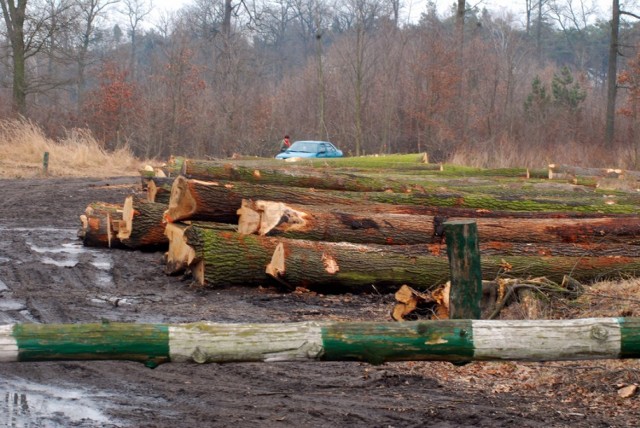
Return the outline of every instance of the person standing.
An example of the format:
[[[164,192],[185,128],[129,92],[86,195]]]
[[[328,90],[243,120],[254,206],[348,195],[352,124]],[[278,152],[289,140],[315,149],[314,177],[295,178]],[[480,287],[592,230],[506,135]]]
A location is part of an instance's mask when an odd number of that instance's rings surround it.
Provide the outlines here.
[[[281,140],[280,148],[280,152],[283,152],[287,150],[291,145],[289,135],[285,135],[283,139],[284,140]]]

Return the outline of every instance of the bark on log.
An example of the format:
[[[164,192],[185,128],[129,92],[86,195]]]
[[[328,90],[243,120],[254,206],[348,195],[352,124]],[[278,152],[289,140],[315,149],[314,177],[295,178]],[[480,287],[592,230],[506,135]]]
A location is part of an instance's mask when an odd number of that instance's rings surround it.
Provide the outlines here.
[[[640,256],[640,246],[636,245],[601,243],[594,239],[591,243],[543,243],[537,242],[529,243],[492,241],[486,242],[480,242],[480,250],[483,255],[503,256],[566,257],[630,257],[632,258]]]
[[[184,273],[188,267],[193,261],[195,257],[195,253],[192,247],[187,244],[184,235],[184,231],[192,224],[178,223],[167,223],[165,229],[165,234],[169,242],[168,250],[165,255],[165,267],[164,272],[168,275],[176,275]],[[214,229],[222,231],[236,232],[237,227],[232,225],[219,223],[197,223],[198,227]]]
[[[164,213],[166,209],[166,205],[141,200],[132,196],[128,196],[125,200],[123,208],[123,216],[118,237],[123,244],[132,249],[155,249],[166,248],[169,242],[164,232],[165,228]]]
[[[169,222],[191,220],[211,221],[237,224],[238,220],[237,210],[241,207],[243,199],[267,200],[292,204],[351,207],[356,207],[363,212],[384,212],[389,213],[474,218],[491,217],[538,218],[563,218],[604,217],[607,212],[635,212],[636,207],[624,205],[607,205],[602,201],[591,210],[588,206],[577,204],[572,208],[580,211],[549,212],[539,211],[545,206],[525,203],[519,205],[516,200],[515,205],[505,204],[514,208],[529,209],[536,212],[524,212],[493,210],[500,203],[491,198],[477,199],[474,203],[481,207],[485,200],[487,204],[483,209],[469,209],[434,205],[450,203],[439,199],[434,195],[403,194],[372,192],[354,192],[313,190],[280,186],[255,185],[239,182],[228,183],[208,182],[177,177],[173,184],[170,202],[165,218]],[[561,206],[554,203],[546,208],[566,208],[568,204]]]
[[[281,202],[244,200],[238,214],[239,232],[296,239],[320,240],[336,242],[342,241],[360,243],[407,245],[440,242],[442,233],[441,226],[447,218],[424,215],[396,214],[394,206],[369,206],[359,209],[353,206],[335,208],[323,206],[286,204]],[[596,219],[544,219],[480,218],[476,220],[481,243],[492,241],[505,241],[519,243],[551,244],[560,243],[579,243],[604,245],[608,243],[640,245],[640,220],[635,217],[613,217]],[[545,251],[546,245],[538,246],[529,247],[515,246],[512,251],[534,254],[538,251]],[[625,251],[634,249],[622,247],[621,255],[625,255]],[[575,251],[590,250],[583,246]],[[383,208],[389,208],[388,212],[382,213]],[[608,248],[606,255],[613,255]],[[447,220],[461,220],[455,217]]]
[[[278,278],[294,288],[298,286],[318,290],[342,292],[372,290],[371,286],[394,289],[406,283],[417,289],[428,289],[447,279],[448,273],[448,263],[445,257],[418,256],[409,250],[410,254],[403,254],[404,247],[390,253],[379,247],[340,243],[331,243],[271,238],[205,229],[193,225],[184,232],[187,244],[194,249],[196,256],[190,267],[198,284],[214,287],[238,285],[253,285],[274,283],[265,272],[279,243],[284,246],[285,264],[285,275]]]
[[[141,362],[152,368],[167,362],[181,363],[192,362],[199,363],[314,361],[364,361],[373,364],[396,361],[533,361],[616,359],[640,357],[640,320],[619,317],[566,320],[518,320],[498,321],[476,320],[447,320],[394,323],[388,322],[311,322],[258,324],[238,324],[203,322],[184,324],[133,324],[104,322],[95,324],[11,324],[0,327],[0,362],[24,362],[78,360],[125,360]]]
[[[359,292],[372,290],[372,286],[385,290],[397,290],[401,285],[406,284],[418,290],[427,290],[445,282],[449,277],[449,265],[444,255],[435,256],[419,250],[421,246],[377,246],[281,239],[209,230],[193,226],[185,231],[186,242],[194,249],[196,256],[190,267],[198,284],[216,287],[234,285],[255,285],[268,283],[265,271],[268,265],[280,273],[278,280],[295,287],[299,286],[325,292]],[[546,277],[559,283],[567,273],[579,281],[586,282],[607,278],[638,274],[640,270],[640,257],[555,257],[533,256],[481,256],[482,279],[492,280],[505,271],[520,277]],[[283,246],[284,261],[271,260],[279,243]]]
[[[631,178],[635,180],[640,180],[640,171],[633,171],[621,169],[607,168],[590,168],[557,164],[549,164],[548,168],[549,172],[549,179],[560,179],[584,177],[609,178],[620,179]]]
[[[243,200],[242,206],[239,210],[238,232],[245,234],[253,233],[265,236],[275,236],[287,238],[337,242],[367,243],[393,245],[407,245],[436,242],[440,240],[438,237],[434,238],[434,216],[415,216],[404,214],[364,214],[362,210],[325,207],[283,204],[279,202]]]
[[[172,185],[175,178],[167,177],[154,177],[148,180],[147,189],[147,200],[150,202],[160,203],[168,205],[170,198]]]
[[[333,190],[346,190],[358,192],[378,192],[391,191],[404,193],[411,190],[411,185],[387,179],[355,174],[333,169],[329,172],[311,168],[286,166],[286,168],[280,168],[260,166],[250,167],[231,162],[188,159],[183,163],[182,175],[188,178],[209,181],[223,180],[232,181],[238,181],[255,184],[263,184]]]

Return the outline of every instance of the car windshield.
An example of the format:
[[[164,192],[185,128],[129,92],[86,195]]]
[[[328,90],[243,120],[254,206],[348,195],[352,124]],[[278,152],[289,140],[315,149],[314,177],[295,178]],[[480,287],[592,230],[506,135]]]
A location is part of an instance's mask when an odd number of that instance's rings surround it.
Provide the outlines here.
[[[290,151],[310,153],[317,153],[319,145],[317,143],[307,142],[296,142],[287,150]]]

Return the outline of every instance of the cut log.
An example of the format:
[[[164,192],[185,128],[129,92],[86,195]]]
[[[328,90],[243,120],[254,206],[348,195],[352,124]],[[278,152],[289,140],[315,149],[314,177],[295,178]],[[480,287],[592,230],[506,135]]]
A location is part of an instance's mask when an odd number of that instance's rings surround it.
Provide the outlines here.
[[[621,169],[609,168],[591,168],[558,164],[549,164],[548,168],[549,174],[548,173],[549,179],[569,179],[583,177],[610,178],[619,179],[631,178],[635,180],[640,180],[640,171],[633,171]]]
[[[394,252],[385,252],[383,248],[343,243],[331,243],[281,239],[204,229],[192,224],[184,233],[187,244],[194,249],[196,256],[190,267],[198,284],[214,287],[240,285],[271,284],[270,275],[294,288],[298,286],[311,289],[337,291],[341,292],[371,290],[371,286],[394,289],[405,283],[418,289],[427,289],[446,279],[448,272],[448,265],[445,257],[417,256],[414,249],[407,254],[400,245]]]
[[[637,213],[637,206],[623,201],[609,205],[601,196],[575,202],[560,198],[548,201],[514,200],[509,199],[497,200],[493,197],[481,195],[472,195],[467,200],[449,195],[418,193],[405,194],[376,192],[355,192],[316,190],[279,186],[256,185],[240,182],[227,183],[207,182],[177,177],[173,184],[171,197],[166,216],[166,221],[199,220],[238,224],[237,210],[241,207],[243,199],[264,200],[294,204],[326,206],[330,205],[343,207],[356,206],[362,212],[389,212],[422,215],[434,215],[452,217],[488,217],[555,218],[603,217],[608,213]],[[473,209],[461,208],[466,205],[482,209]],[[505,211],[512,209],[526,212]]]
[[[254,185],[240,182],[228,183],[209,182],[196,180],[190,180],[184,177],[177,177],[174,182],[169,205],[165,217],[168,222],[188,220],[198,220],[237,224],[238,220],[237,210],[242,206],[242,200],[263,198],[288,202],[307,204],[340,204],[353,205],[358,203],[358,201],[330,193],[313,192],[308,189],[274,186]]]
[[[81,227],[77,235],[82,241],[84,246],[90,247],[109,248],[125,248],[124,244],[119,240],[117,236],[120,220],[113,220],[110,213],[106,212],[103,212],[90,215],[84,214],[80,215]]]
[[[168,252],[165,255],[165,273],[169,275],[176,275],[184,273],[195,258],[195,253],[192,247],[187,244],[184,235],[184,231],[192,224],[178,223],[167,223],[165,229],[165,234],[169,242]],[[198,227],[203,228],[208,228],[222,231],[235,232],[237,227],[232,225],[219,223],[197,223]]]
[[[173,182],[175,178],[165,177],[154,177],[148,180],[147,191],[147,200],[150,202],[160,203],[168,205],[170,199],[171,193],[171,189]]]
[[[191,247],[187,245],[184,239],[184,232],[188,225],[180,223],[167,223],[165,229],[165,234],[169,242],[168,252],[165,255],[165,265],[164,272],[168,275],[175,275],[182,274],[195,257],[195,253]]]
[[[247,234],[253,233],[265,236],[276,236],[294,239],[319,240],[323,241],[404,245],[431,243],[440,239],[434,239],[434,217],[388,213],[384,214],[364,213],[363,210],[314,206],[294,205],[279,202],[243,200],[242,206],[238,213],[239,233]]]
[[[430,255],[424,251],[425,246],[383,246],[320,242],[265,237],[203,229],[194,225],[185,231],[186,243],[194,249],[196,255],[190,267],[198,284],[214,287],[237,285],[256,285],[268,283],[267,265],[273,264],[273,255],[279,243],[283,246],[284,261],[277,264],[278,280],[287,284],[292,288],[301,287],[326,292],[359,292],[372,290],[372,286],[378,289],[394,291],[404,284],[421,291],[431,289],[449,279],[449,265],[445,256]],[[482,278],[490,281],[506,271],[518,277],[546,277],[550,280],[560,282],[569,272],[574,279],[585,282],[640,273],[640,257],[607,257],[481,256]]]
[[[133,196],[129,196],[125,199],[118,237],[123,244],[132,249],[155,249],[166,248],[169,242],[165,234],[165,230],[164,213],[166,209],[166,205],[141,200]]]
[[[483,255],[508,256],[537,256],[560,257],[580,257],[584,256],[593,257],[636,257],[640,255],[640,246],[634,245],[604,243],[530,243],[508,242],[491,241],[480,243],[480,250]],[[592,242],[597,242],[596,238]]]
[[[367,205],[365,209],[351,206],[337,208],[324,206],[287,204],[279,202],[243,200],[238,216],[239,232],[299,239],[362,243],[407,245],[440,242],[442,234],[441,226],[446,218],[425,215],[395,214],[396,206]],[[480,218],[476,221],[481,242],[487,250],[498,249],[499,243],[492,247],[486,243],[507,241],[503,249],[514,255],[526,254],[551,255],[576,255],[588,253],[594,255],[633,255],[634,248],[625,246],[640,244],[640,220],[636,217],[613,217],[594,219],[542,219]],[[589,245],[563,246],[549,246],[558,243],[572,243]],[[621,244],[619,249],[606,244]],[[536,243],[528,246],[513,243]],[[606,251],[602,254],[598,254],[593,251]],[[387,207],[389,212],[382,212]]]
[[[209,181],[223,180],[230,181],[239,181],[256,184],[267,184],[272,185],[334,190],[346,190],[360,192],[378,192],[382,191],[407,192],[411,190],[411,185],[392,180],[345,172],[333,169],[329,172],[311,168],[297,167],[288,166],[284,168],[271,168],[262,166],[248,167],[235,163],[218,161],[187,159],[183,164],[182,175],[188,178]]]

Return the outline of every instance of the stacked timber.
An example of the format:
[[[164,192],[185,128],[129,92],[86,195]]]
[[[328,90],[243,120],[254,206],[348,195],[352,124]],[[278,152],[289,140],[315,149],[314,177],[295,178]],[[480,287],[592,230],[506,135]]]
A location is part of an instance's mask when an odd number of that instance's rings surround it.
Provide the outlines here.
[[[343,292],[398,290],[403,284],[423,292],[445,283],[449,276],[444,231],[444,222],[473,218],[478,226],[483,280],[492,281],[498,276],[545,277],[560,283],[567,274],[583,283],[612,276],[640,274],[640,223],[637,196],[623,192],[602,194],[590,187],[553,183],[525,169],[482,170],[464,169],[458,176],[455,168],[432,167],[419,161],[394,171],[377,168],[301,165],[291,165],[265,160],[198,160],[175,158],[160,176],[146,176],[146,194],[129,196],[121,205],[94,204],[83,214],[81,236],[85,245],[146,250],[165,249],[165,274],[191,274],[199,286],[218,287],[237,285],[275,285],[289,289],[301,287],[322,291]]]
[[[443,232],[444,221],[475,217],[479,231],[483,278],[489,281],[504,273],[524,277],[546,277],[559,282],[568,274],[577,280],[590,282],[595,279],[640,272],[640,223],[634,202],[620,198],[612,204],[590,191],[570,198],[553,187],[544,188],[542,183],[530,183],[528,187],[541,185],[530,196],[506,190],[497,194],[479,192],[466,182],[452,189],[440,185],[427,188],[424,180],[404,174],[405,180],[345,169],[317,170],[309,167],[270,165],[261,168],[258,162],[238,163],[186,159],[182,165],[182,175],[174,179],[165,220],[168,239],[167,273],[190,271],[198,284],[213,287],[249,284],[279,284],[291,289],[301,287],[325,291],[394,290],[405,284],[419,290],[429,290],[445,282],[449,275]]]

